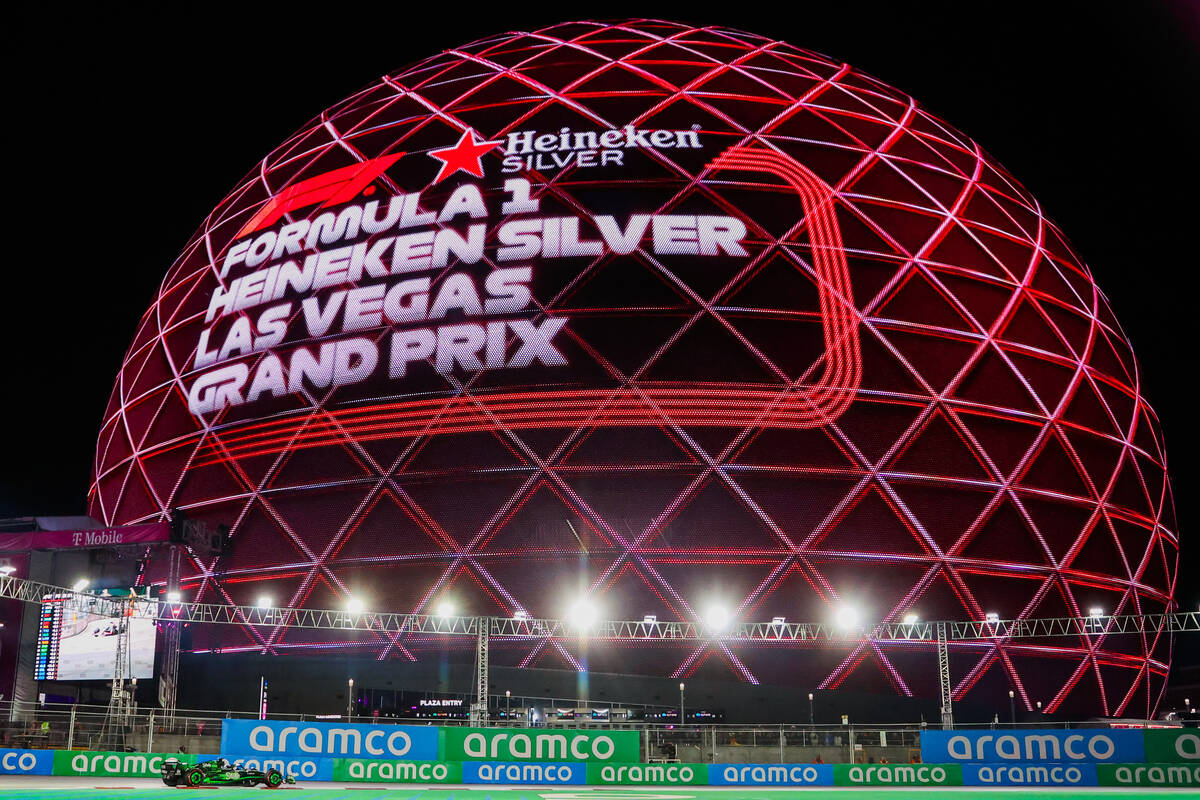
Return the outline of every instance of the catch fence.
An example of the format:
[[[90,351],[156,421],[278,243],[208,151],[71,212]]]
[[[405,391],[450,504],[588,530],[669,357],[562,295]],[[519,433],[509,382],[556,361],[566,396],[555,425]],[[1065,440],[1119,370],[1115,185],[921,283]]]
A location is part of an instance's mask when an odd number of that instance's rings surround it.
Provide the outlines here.
[[[544,728],[581,728],[641,731],[642,757],[646,762],[719,763],[899,763],[919,759],[921,732],[941,725],[825,725],[789,724],[767,725],[723,725],[565,720],[536,726]],[[169,717],[160,710],[136,710],[114,721],[107,706],[0,702],[0,748],[71,750],[103,750],[220,755],[222,724],[226,719],[257,719],[258,713],[228,710],[178,710]],[[298,722],[351,722],[363,724],[466,725],[466,720],[427,720],[364,716],[349,717],[333,715],[267,714],[266,719]],[[1046,722],[1036,725],[1021,723],[1021,728],[1040,727],[1049,729],[1109,727],[1109,722]],[[491,721],[490,727],[532,727],[527,721]],[[964,729],[983,727],[1005,729],[1011,726],[999,722],[984,726],[957,725]]]

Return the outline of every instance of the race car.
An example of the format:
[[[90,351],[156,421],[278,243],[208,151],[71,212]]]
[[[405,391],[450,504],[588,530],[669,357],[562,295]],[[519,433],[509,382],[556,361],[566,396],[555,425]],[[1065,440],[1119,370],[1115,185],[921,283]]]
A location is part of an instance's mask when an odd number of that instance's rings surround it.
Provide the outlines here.
[[[261,784],[269,788],[277,788],[285,783],[294,784],[296,779],[285,775],[275,768],[266,771],[238,768],[223,758],[187,765],[174,758],[167,758],[162,762],[161,777],[166,786],[246,786],[251,787]]]

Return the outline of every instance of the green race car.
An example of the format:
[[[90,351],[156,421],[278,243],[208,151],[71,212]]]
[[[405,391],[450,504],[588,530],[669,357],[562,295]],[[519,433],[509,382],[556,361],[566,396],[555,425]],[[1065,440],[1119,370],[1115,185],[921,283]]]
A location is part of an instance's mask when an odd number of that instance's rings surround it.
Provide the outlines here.
[[[277,788],[285,783],[294,784],[295,780],[276,769],[260,770],[239,768],[222,758],[190,765],[185,764],[174,758],[166,758],[161,767],[161,779],[168,786],[235,786],[252,787],[260,784],[270,788]]]

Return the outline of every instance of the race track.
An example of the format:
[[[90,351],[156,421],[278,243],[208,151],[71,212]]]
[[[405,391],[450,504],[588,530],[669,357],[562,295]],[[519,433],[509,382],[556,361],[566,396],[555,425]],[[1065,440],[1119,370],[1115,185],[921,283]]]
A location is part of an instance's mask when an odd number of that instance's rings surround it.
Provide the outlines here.
[[[329,782],[307,782],[275,791],[288,792],[281,800],[328,800],[347,798],[354,800],[554,800],[872,800],[889,795],[901,800],[1018,800],[1022,798],[1048,797],[1063,800],[1114,800],[1118,797],[1131,799],[1200,797],[1200,789],[1063,788],[1013,787],[1009,788],[899,788],[803,788],[769,789],[716,787],[660,788],[627,788],[581,787],[563,791],[541,787],[498,788],[485,786],[427,787],[415,785],[359,784],[353,786]],[[15,800],[126,800],[132,796],[140,800],[184,800],[195,794],[216,796],[213,800],[261,800],[262,788],[171,789],[156,779],[132,778],[127,779],[26,776],[0,776],[0,798]]]

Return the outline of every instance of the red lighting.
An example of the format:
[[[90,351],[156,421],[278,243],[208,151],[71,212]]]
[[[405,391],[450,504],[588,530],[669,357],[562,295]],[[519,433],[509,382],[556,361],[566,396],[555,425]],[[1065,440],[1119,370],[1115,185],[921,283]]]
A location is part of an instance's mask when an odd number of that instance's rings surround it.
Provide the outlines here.
[[[614,619],[699,620],[716,597],[732,620],[829,620],[851,605],[864,623],[905,618],[974,620],[1160,612],[1171,608],[1179,549],[1163,440],[1129,344],[1089,271],[1033,197],[975,143],[894,88],[828,58],[750,33],[645,20],[620,23],[579,22],[480,40],[396,71],[328,110],[257,164],[212,212],[168,272],[125,357],[99,435],[89,511],[108,526],[161,520],[170,508],[233,530],[226,555],[187,562],[182,584],[196,601],[336,609],[358,595],[373,609],[432,613],[449,596],[463,615],[558,617],[583,597]],[[603,643],[541,638],[492,643],[495,664],[708,678],[938,697],[933,643]],[[1169,635],[1118,638],[1095,634],[1047,641],[994,639],[951,645],[955,700],[997,704],[1011,688],[1024,709],[1152,717],[1172,657]],[[470,658],[475,642],[366,632],[346,636],[257,626],[193,629],[196,650],[351,653],[415,661],[449,647]],[[161,584],[167,565],[151,562],[145,580]],[[196,386],[217,374],[202,404]]]

